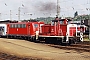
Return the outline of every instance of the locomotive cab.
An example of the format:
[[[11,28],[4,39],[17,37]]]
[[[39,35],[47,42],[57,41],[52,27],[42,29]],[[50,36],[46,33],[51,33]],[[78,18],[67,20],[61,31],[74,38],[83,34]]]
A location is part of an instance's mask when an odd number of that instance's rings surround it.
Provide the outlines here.
[[[54,31],[58,37],[59,36],[64,36],[63,40],[62,38],[62,43],[71,43],[71,40],[74,41],[74,38],[77,37],[77,25],[75,24],[70,24],[72,20],[68,19],[62,19],[58,20],[52,20],[52,24],[50,24],[54,26],[54,30],[56,31]],[[80,41],[84,40],[80,37],[83,37],[81,35],[83,34],[79,35],[80,39],[79,37],[79,41]],[[82,29],[83,29],[83,27],[81,27]],[[76,38],[75,42],[77,40]],[[82,31],[83,31],[83,30],[82,30]],[[55,34],[54,34],[54,35],[55,35]]]
[[[57,19],[59,20],[55,19],[57,20],[52,20],[51,25],[55,25],[55,21],[56,23],[57,24],[70,24],[71,20],[69,19]]]

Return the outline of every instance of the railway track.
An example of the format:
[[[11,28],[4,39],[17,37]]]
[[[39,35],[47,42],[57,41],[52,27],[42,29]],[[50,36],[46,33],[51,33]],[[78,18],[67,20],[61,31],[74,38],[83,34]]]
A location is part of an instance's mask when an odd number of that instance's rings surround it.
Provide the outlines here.
[[[49,44],[45,43],[45,41],[42,42],[41,40],[39,43],[44,44],[51,47],[63,49],[72,50],[81,51],[90,52],[90,41],[85,41],[80,43],[69,45],[71,46],[64,46],[56,44]]]
[[[89,43],[88,44],[87,43],[78,43],[78,44],[74,44],[70,46],[61,46],[61,45],[55,45],[55,44],[47,44],[45,42],[41,42],[40,44],[44,44],[51,47],[50,47],[59,48],[59,49],[65,49],[65,50],[74,50],[79,52],[81,52],[81,51],[90,52],[90,44]],[[13,55],[9,55],[4,53],[0,53],[0,60],[10,60],[11,59],[11,60],[38,60],[38,58],[32,58],[32,57],[31,58],[21,58]],[[7,41],[6,43],[8,43],[30,49],[28,47],[23,46],[13,43]],[[56,52],[51,52],[51,53],[56,53]],[[32,49],[32,50],[35,50],[35,49]],[[39,60],[42,60],[42,59],[39,59]],[[5,41],[3,41],[4,43]],[[39,51],[38,49],[37,51]],[[50,51],[47,51],[50,52]],[[30,48],[31,49],[31,48]],[[68,53],[68,52],[67,52]]]
[[[30,58],[17,57],[17,56],[4,53],[0,52],[0,60],[30,60]],[[32,57],[31,59],[33,59]]]
[[[33,57],[28,57],[30,58],[26,57],[28,58],[24,57],[20,57],[13,55],[8,54],[0,52],[0,60],[45,60],[45,59]]]
[[[46,41],[42,42],[39,42],[39,43],[47,45],[51,47],[62,49],[71,50],[81,51],[90,52],[90,41],[85,41],[80,43],[69,45],[71,46],[64,46],[56,44],[48,44],[44,42]]]
[[[0,52],[0,60],[49,60],[47,59],[35,57],[30,56],[28,57],[23,56],[23,57],[15,55],[5,53],[1,51]],[[1,41],[4,42],[14,45],[25,48],[35,50],[40,51],[44,51],[42,50],[37,50],[39,49],[30,48],[22,45],[16,44],[18,43],[14,43],[7,41]]]
[[[46,45],[57,48],[69,50],[74,50],[79,51],[90,52],[90,44],[84,43],[81,43],[77,44],[73,44],[69,46],[64,46],[51,44],[46,44]]]

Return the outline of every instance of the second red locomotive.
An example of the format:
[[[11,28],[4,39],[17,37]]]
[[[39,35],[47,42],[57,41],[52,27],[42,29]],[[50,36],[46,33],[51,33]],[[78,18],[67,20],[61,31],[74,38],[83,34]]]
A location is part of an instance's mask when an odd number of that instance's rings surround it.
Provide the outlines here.
[[[36,31],[40,32],[41,28],[39,27],[45,23],[43,22],[20,22],[16,23],[11,23],[7,24],[7,37],[17,37],[28,38],[26,37],[30,38],[35,37],[36,33]]]

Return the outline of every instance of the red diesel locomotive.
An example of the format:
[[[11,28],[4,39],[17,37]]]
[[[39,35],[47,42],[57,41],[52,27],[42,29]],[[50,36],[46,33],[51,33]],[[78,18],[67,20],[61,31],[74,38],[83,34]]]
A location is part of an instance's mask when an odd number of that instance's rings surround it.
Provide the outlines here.
[[[70,44],[76,40],[78,39],[76,39],[77,33],[77,25],[75,24],[70,24],[70,20],[68,19],[62,19],[58,20],[52,20],[51,24],[47,24],[40,27],[42,27],[42,32],[39,36],[39,38],[43,40],[44,38],[46,42],[49,43],[57,43],[64,44],[62,43],[69,44]],[[79,37],[80,39],[80,36]]]

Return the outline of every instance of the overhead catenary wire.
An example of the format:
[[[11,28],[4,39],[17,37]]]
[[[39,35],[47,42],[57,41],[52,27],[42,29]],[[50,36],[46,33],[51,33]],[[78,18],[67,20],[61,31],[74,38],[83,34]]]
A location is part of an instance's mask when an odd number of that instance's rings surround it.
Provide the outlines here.
[[[61,7],[60,8],[62,9],[60,11],[61,11],[61,13],[64,13],[64,15],[68,14],[69,12],[73,12],[74,13],[76,11],[82,12],[82,14],[86,14],[86,15],[90,13],[86,13],[90,11],[90,7],[89,6],[90,5],[90,0],[87,0],[86,2],[83,2],[83,3],[77,3],[75,4],[75,2],[72,2],[77,0],[70,0],[69,1],[68,0],[67,1],[65,0],[65,1],[60,0],[60,3],[61,5],[60,5]],[[71,3],[72,5],[70,5]],[[64,3],[64,6],[63,6]],[[60,14],[63,15],[63,14]],[[69,3],[69,4],[68,3]],[[67,4],[68,4],[68,5]],[[81,14],[81,13],[80,13]]]

